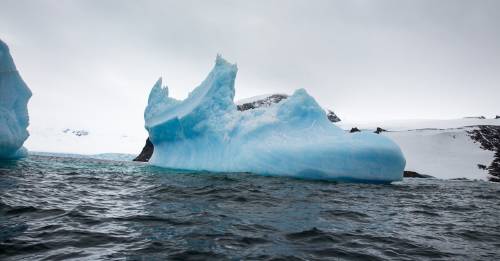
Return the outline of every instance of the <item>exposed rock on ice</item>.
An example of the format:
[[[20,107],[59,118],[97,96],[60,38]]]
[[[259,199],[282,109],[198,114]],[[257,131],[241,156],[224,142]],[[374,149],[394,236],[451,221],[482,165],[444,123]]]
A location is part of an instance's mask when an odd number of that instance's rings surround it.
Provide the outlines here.
[[[236,102],[237,108],[240,111],[244,111],[252,109],[264,107],[268,107],[274,104],[278,103],[288,98],[289,96],[285,94],[271,94],[269,95],[261,95],[241,100]],[[338,122],[342,120],[331,110],[327,109],[327,118],[332,122]]]
[[[467,119],[486,119],[486,117],[484,116],[468,116],[463,118]]]
[[[360,130],[356,127],[355,127],[351,128],[352,129],[348,132],[353,133],[360,132]]]
[[[133,161],[146,162],[148,162],[150,159],[154,151],[154,147],[149,138],[147,138],[146,142],[141,152],[138,156],[133,159]]]
[[[325,112],[305,90],[300,89],[283,101],[266,107],[243,111],[238,111],[234,101],[234,82],[238,68],[217,56],[215,67],[207,77],[185,100],[181,101],[168,97],[168,87],[161,87],[161,78],[155,85],[151,91],[145,113],[145,126],[155,150],[150,160],[151,164],[170,168],[220,172],[249,172],[266,175],[275,175],[317,179],[366,181],[371,182],[390,182],[402,179],[405,160],[398,146],[388,138],[372,133],[347,133],[330,122]]]
[[[17,70],[10,54],[8,46],[4,42],[0,40],[0,159],[9,159],[23,157],[27,155],[27,150],[23,146],[24,141],[28,138],[29,134],[27,130],[29,122],[27,104],[32,94],[28,87],[22,79]]]
[[[414,171],[404,171],[404,175],[402,175],[406,178],[434,178],[434,177],[429,175],[423,174],[418,173]]]
[[[250,98],[237,102],[237,108],[239,111],[243,111],[264,107],[269,107],[274,104],[278,103],[288,98],[288,95],[284,94],[273,94],[271,95],[267,95],[254,97]]]
[[[332,122],[340,122],[341,120],[333,111],[329,110],[328,109],[327,118]]]

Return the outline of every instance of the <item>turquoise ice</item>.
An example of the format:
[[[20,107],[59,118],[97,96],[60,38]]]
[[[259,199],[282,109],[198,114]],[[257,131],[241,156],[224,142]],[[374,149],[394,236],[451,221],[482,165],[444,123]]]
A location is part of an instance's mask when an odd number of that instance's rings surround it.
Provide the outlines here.
[[[4,42],[0,40],[0,159],[7,159],[23,157],[27,155],[27,150],[23,146],[24,141],[28,138],[29,134],[27,130],[29,122],[27,103],[31,96],[30,90],[20,76],[15,66],[8,47]]]
[[[214,67],[205,80],[182,101],[168,97],[168,87],[163,87],[161,78],[152,88],[145,113],[145,125],[155,149],[150,163],[162,167],[200,171],[225,172],[248,172],[265,175],[273,175],[315,179],[379,182],[388,182],[401,180],[405,164],[405,160],[399,147],[388,138],[372,133],[347,133],[329,121],[325,112],[311,96],[303,89],[299,89],[287,99],[271,106],[244,111],[238,111],[233,101],[235,91],[234,86],[237,67],[218,56]]]

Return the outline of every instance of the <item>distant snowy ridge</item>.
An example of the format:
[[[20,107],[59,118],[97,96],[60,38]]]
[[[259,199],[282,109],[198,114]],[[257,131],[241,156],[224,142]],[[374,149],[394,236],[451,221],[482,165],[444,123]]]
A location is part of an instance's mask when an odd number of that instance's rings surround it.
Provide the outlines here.
[[[111,128],[107,129],[108,125],[101,128],[90,128],[80,125],[73,125],[72,124],[59,126],[30,126],[30,130],[32,134],[24,145],[31,151],[40,151],[56,153],[62,153],[88,155],[93,155],[103,153],[135,153],[138,147],[144,144],[140,134],[136,134],[124,132],[120,133]]]
[[[235,101],[236,106],[237,105],[241,105],[249,103],[261,103],[261,101],[268,100],[274,101],[275,104],[283,99],[285,99],[289,96],[288,94],[280,93],[269,93],[271,94],[266,94],[254,96],[242,99]],[[271,95],[275,97],[280,99],[275,99],[271,98],[270,100]]]
[[[235,102],[239,111],[245,111],[251,109],[261,108],[264,107],[268,107],[274,104],[276,104],[288,98],[288,95],[284,94],[271,94],[269,95],[261,95],[249,98]]]
[[[10,53],[8,46],[0,39],[0,158],[9,159],[23,157],[27,155],[27,150],[22,146],[29,136],[27,129],[29,122],[27,104],[32,94],[30,90],[21,77],[15,65]]]
[[[373,130],[377,127],[381,127],[390,131],[397,131],[418,130],[427,129],[442,130],[454,128],[460,128],[469,126],[488,125],[500,125],[500,121],[497,119],[460,118],[455,119],[416,119],[394,120],[381,120],[377,121],[355,122],[345,120],[336,124],[340,127],[347,130],[357,126],[360,129]]]
[[[430,175],[439,178],[447,179],[460,178],[477,179],[497,181],[500,176],[499,163],[500,165],[500,119],[484,119],[479,117],[444,120],[406,120],[366,123],[362,124],[346,123],[339,123],[346,130],[358,125],[361,130],[373,132],[378,126],[388,130],[380,133],[394,140],[401,148],[407,160],[406,170]]]
[[[72,130],[68,128],[67,128],[62,131],[64,133],[70,134],[70,133],[80,137],[81,136],[85,136],[89,135],[89,131],[85,130]]]

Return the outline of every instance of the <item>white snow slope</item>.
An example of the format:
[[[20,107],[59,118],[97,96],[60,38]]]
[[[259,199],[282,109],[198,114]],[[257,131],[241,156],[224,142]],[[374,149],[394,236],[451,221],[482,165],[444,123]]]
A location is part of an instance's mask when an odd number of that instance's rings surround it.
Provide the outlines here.
[[[34,126],[30,127],[31,137],[26,141],[25,145],[29,150],[41,152],[64,153],[91,155],[105,153],[119,153],[136,154],[144,144],[144,134],[130,134],[126,132],[120,133],[115,132],[111,127],[109,130],[97,129],[87,129],[81,126],[73,127],[62,126],[58,127],[54,126],[49,127]]]
[[[406,165],[405,170],[415,171],[422,174],[427,174],[437,178],[448,179],[457,178],[480,179],[487,179],[488,175],[487,171],[479,168],[478,163],[487,166],[493,161],[495,152],[481,149],[480,144],[475,142],[468,136],[467,132],[477,128],[471,126],[484,125],[500,125],[500,119],[478,119],[465,118],[461,119],[441,120],[407,120],[380,122],[365,123],[359,124],[341,122],[337,125],[348,131],[351,127],[357,127],[365,131],[374,131],[378,126],[389,131],[381,134],[390,138],[400,146],[406,159]]]

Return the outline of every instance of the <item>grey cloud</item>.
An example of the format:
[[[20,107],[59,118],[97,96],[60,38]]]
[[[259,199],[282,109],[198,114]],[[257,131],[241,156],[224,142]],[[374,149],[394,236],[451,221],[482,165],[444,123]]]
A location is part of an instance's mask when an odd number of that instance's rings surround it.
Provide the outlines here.
[[[101,125],[113,120],[113,125],[137,133],[142,133],[142,113],[149,89],[159,76],[163,76],[174,96],[182,98],[200,82],[209,71],[216,53],[222,53],[228,60],[238,63],[240,69],[236,85],[238,98],[272,92],[290,92],[298,88],[306,88],[323,106],[333,108],[343,119],[354,120],[409,118],[447,118],[484,114],[488,116],[500,113],[500,106],[494,97],[500,97],[500,28],[500,2],[496,1],[138,1],[50,1],[0,0],[0,35],[10,46],[17,64],[34,93],[30,106],[33,124],[49,124],[54,121]]]

